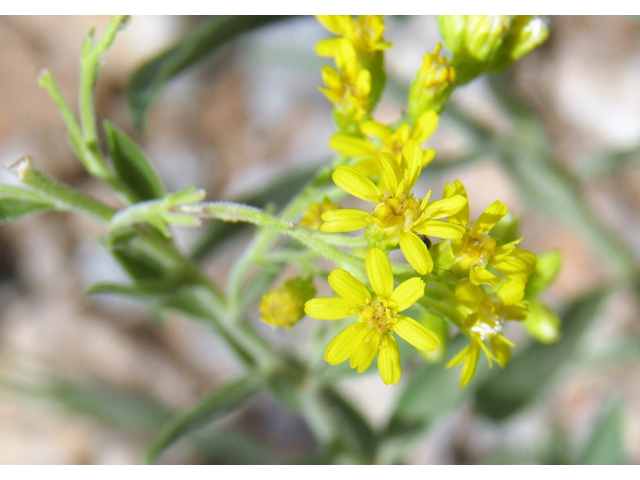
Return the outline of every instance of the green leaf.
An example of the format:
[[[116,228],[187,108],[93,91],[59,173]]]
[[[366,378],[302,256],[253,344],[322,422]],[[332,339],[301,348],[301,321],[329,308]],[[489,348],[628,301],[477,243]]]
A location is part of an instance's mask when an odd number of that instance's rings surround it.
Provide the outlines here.
[[[149,109],[159,95],[166,84],[174,77],[210,56],[225,44],[244,33],[264,25],[281,20],[287,16],[238,16],[230,16],[212,17],[188,33],[174,45],[146,63],[136,70],[129,81],[127,95],[135,127],[141,132],[144,128],[145,119]]]
[[[513,414],[531,401],[546,387],[551,383],[562,368],[579,354],[578,347],[583,335],[599,317],[605,300],[609,292],[600,290],[582,297],[569,306],[562,316],[563,340],[556,344],[548,345],[533,343],[526,347],[509,362],[503,370],[497,371],[479,387],[476,397],[476,410],[494,420],[502,420]]]
[[[171,416],[171,412],[151,398],[119,390],[109,386],[74,382],[55,376],[46,375],[43,385],[34,386],[23,382],[5,382],[6,387],[15,392],[35,397],[53,401],[75,414],[79,413],[84,414],[114,426],[131,431],[150,433],[155,431],[168,421]]]
[[[34,191],[15,186],[5,185],[0,185],[0,223],[8,222],[32,213],[36,213],[48,211],[55,209],[55,204],[43,196]]]
[[[161,180],[144,152],[132,139],[110,122],[104,121],[104,127],[114,168],[121,180],[131,191],[130,200],[137,202],[162,198],[165,194],[165,190]]]
[[[279,453],[272,447],[264,444],[249,436],[237,431],[228,429],[222,430],[217,428],[210,431],[199,432],[193,435],[189,439],[196,447],[199,454],[205,457],[209,461],[216,464],[239,465],[281,465],[286,462]]]
[[[198,402],[194,407],[179,415],[164,426],[157,436],[153,439],[148,447],[144,457],[145,463],[150,464],[154,463],[160,454],[182,437],[209,424],[213,421],[236,409],[262,388],[265,380],[257,377],[245,377],[222,386]]]
[[[578,463],[585,465],[617,465],[625,463],[624,441],[623,434],[623,405],[620,397],[612,397],[602,408],[595,420],[593,431],[588,441],[584,450],[580,456]]]
[[[342,426],[343,436],[342,440],[350,442],[367,463],[372,463],[375,455],[377,443],[377,437],[367,420],[363,418],[361,414],[343,398],[332,389],[328,388],[324,392],[323,396],[327,402],[337,423]]]

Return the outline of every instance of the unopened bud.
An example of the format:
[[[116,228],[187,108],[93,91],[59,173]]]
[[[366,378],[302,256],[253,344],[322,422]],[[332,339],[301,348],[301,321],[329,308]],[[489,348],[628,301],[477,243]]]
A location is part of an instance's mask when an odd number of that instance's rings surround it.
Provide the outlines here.
[[[260,306],[261,317],[264,322],[276,327],[289,329],[304,316],[304,304],[316,295],[316,290],[311,278],[296,277],[284,283],[276,289],[264,294]]]

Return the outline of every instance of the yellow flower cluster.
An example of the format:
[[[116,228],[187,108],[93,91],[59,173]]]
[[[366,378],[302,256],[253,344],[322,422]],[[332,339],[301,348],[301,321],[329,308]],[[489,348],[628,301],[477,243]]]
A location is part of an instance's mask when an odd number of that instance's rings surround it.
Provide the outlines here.
[[[470,222],[467,192],[459,180],[446,185],[442,200],[430,201],[430,191],[421,199],[413,191],[421,171],[425,154],[416,140],[408,139],[398,158],[390,153],[382,153],[377,158],[378,168],[382,175],[381,184],[377,185],[355,167],[339,166],[333,174],[335,184],[354,197],[372,203],[373,209],[332,209],[322,214],[321,230],[325,232],[347,232],[363,229],[372,248],[367,255],[367,274],[376,296],[372,297],[363,285],[344,270],[335,270],[329,278],[329,283],[340,298],[318,298],[307,302],[305,310],[308,315],[320,319],[342,319],[358,314],[358,323],[344,330],[330,345],[324,358],[332,365],[350,358],[352,368],[366,370],[378,351],[380,372],[385,383],[396,383],[401,375],[396,343],[391,335],[393,331],[422,351],[433,351],[437,346],[436,335],[424,327],[418,328],[411,322],[412,330],[434,341],[421,343],[405,335],[404,318],[396,315],[422,298],[424,288],[421,280],[416,277],[401,284],[397,290],[404,293],[412,284],[411,295],[400,301],[399,293],[392,293],[393,277],[386,252],[399,247],[410,265],[419,275],[428,275],[434,268],[433,252],[439,270],[446,271],[454,282],[453,306],[459,316],[459,330],[470,339],[470,344],[448,363],[447,368],[464,363],[461,386],[465,386],[474,375],[481,350],[485,352],[490,365],[494,362],[503,367],[510,358],[512,343],[502,334],[505,321],[527,319],[528,302],[524,300],[526,282],[536,268],[536,256],[516,246],[522,239],[499,245],[490,232],[507,213],[507,207],[500,200],[490,204],[475,222]],[[438,237],[446,240],[429,249],[428,237]]]
[[[392,46],[383,37],[385,26],[381,15],[364,15],[354,19],[350,16],[337,15],[317,16],[320,24],[339,37],[324,40],[318,43],[315,48],[317,55],[334,58],[338,70],[325,66],[322,70],[322,76],[326,87],[319,88],[335,106],[335,119],[341,132],[358,135],[360,123],[367,120],[380,95],[384,82],[384,70],[382,64],[382,51]]]
[[[457,83],[457,72],[440,52],[441,44],[424,57],[423,64],[411,86],[408,102],[409,116],[391,126],[371,120],[370,113],[381,82],[373,77],[381,65],[381,53],[391,45],[383,39],[384,23],[381,16],[319,16],[320,23],[340,37],[322,41],[315,47],[318,54],[334,57],[339,70],[324,68],[325,94],[335,105],[339,132],[330,139],[330,146],[346,157],[348,163],[338,166],[331,176],[335,184],[352,197],[372,204],[369,208],[340,208],[328,201],[310,206],[299,225],[329,233],[353,232],[362,229],[369,246],[364,263],[370,289],[344,269],[334,270],[327,280],[338,297],[313,298],[305,303],[305,314],[321,320],[358,319],[330,341],[324,357],[331,366],[350,359],[350,366],[364,372],[377,356],[380,375],[386,384],[397,384],[401,375],[400,356],[394,333],[422,352],[434,352],[447,336],[446,328],[437,334],[412,318],[399,314],[410,308],[425,318],[437,314],[440,323],[449,320],[471,341],[446,364],[447,368],[462,364],[461,388],[473,378],[482,351],[491,367],[494,362],[503,368],[510,359],[513,343],[503,334],[506,321],[525,321],[526,329],[539,341],[550,342],[558,340],[559,319],[535,297],[556,277],[560,261],[556,254],[547,256],[542,267],[533,253],[518,247],[522,239],[505,238],[496,226],[507,214],[507,206],[500,201],[492,202],[475,221],[471,221],[466,189],[459,179],[445,186],[442,199],[431,201],[431,190],[423,195],[416,193],[416,184],[423,168],[435,158],[435,150],[421,148],[438,127],[438,115]],[[540,42],[534,33],[535,17],[441,17],[440,22],[448,46],[461,60],[457,40],[479,55],[486,50],[497,58],[506,51],[513,59]],[[398,248],[418,276],[406,278],[395,288],[389,252]],[[483,37],[485,32],[495,33],[494,38]],[[443,240],[433,245],[431,236]]]

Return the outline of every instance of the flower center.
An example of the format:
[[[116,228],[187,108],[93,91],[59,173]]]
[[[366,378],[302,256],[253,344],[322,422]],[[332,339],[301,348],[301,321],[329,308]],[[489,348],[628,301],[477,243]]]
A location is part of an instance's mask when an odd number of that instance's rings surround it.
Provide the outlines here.
[[[464,243],[458,256],[458,263],[465,269],[469,269],[475,266],[486,266],[490,261],[496,247],[496,240],[486,235],[482,236],[475,236],[467,233],[464,237]]]
[[[395,228],[399,231],[409,229],[418,218],[421,200],[415,197],[411,194],[402,193],[398,196],[391,196],[387,190],[382,201],[374,209],[373,214],[382,228]]]
[[[494,336],[502,331],[505,321],[504,317],[499,306],[494,301],[486,300],[480,304],[478,311],[478,317],[476,323],[471,328],[471,330],[479,335],[482,340],[486,340]]]
[[[385,300],[377,299],[362,309],[359,315],[359,320],[365,324],[368,329],[377,329],[380,334],[388,333],[392,331],[392,325],[396,320],[396,314],[388,308]]]

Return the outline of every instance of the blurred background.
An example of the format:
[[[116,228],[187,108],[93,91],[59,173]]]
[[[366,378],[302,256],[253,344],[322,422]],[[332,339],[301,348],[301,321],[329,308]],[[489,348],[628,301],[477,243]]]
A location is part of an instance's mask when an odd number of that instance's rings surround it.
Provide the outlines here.
[[[526,366],[459,395],[439,409],[434,393],[410,397],[405,376],[397,388],[385,387],[375,370],[340,381],[338,387],[377,428],[388,426],[398,404],[406,405],[404,421],[429,415],[429,425],[399,447],[389,441],[378,461],[397,461],[393,449],[401,448],[404,460],[411,463],[574,463],[590,445],[616,448],[621,461],[640,464],[640,310],[637,274],[640,266],[640,23],[634,17],[550,17],[551,34],[547,43],[492,82],[484,78],[458,90],[429,145],[438,150],[438,166],[424,171],[425,185],[440,193],[445,183],[460,178],[469,192],[472,217],[498,198],[522,219],[523,247],[537,253],[558,248],[563,258],[563,270],[544,300],[578,325],[589,323],[579,334],[568,332],[558,345],[537,349]],[[125,276],[95,238],[105,234],[102,226],[74,215],[56,213],[31,216],[0,227],[0,464],[136,464],[153,434],[173,414],[243,370],[208,327],[113,297],[84,295],[84,290],[98,281],[126,281]],[[204,20],[192,17],[134,17],[107,55],[97,87],[97,112],[100,119],[109,119],[141,143],[171,191],[195,185],[206,189],[208,200],[250,198],[270,184],[318,166],[333,157],[327,143],[334,130],[329,103],[318,90],[323,60],[313,54],[313,44],[329,35],[312,17],[287,19],[250,32],[170,82],[150,112],[144,136],[134,130],[125,93],[130,76],[144,62],[163,51]],[[106,26],[108,17],[0,17],[0,164],[5,167],[26,153],[48,174],[114,206],[118,203],[109,190],[87,174],[70,149],[59,113],[35,80],[44,66],[51,70],[69,101],[77,97],[80,46],[89,28]],[[267,395],[258,395],[237,412],[169,450],[160,460],[167,463],[276,463],[301,459],[316,447],[306,423]],[[407,88],[427,51],[432,51],[439,38],[434,17],[390,17],[385,37],[395,45],[387,54],[389,86],[374,115],[379,122],[398,120]],[[207,273],[220,284],[253,232],[248,227],[230,241],[207,244],[207,228],[176,232],[180,246],[195,253]],[[521,157],[511,162],[486,145],[478,155],[460,125],[473,125],[492,138],[518,137],[513,116],[523,110],[534,118],[548,157],[534,156],[523,141]],[[307,318],[288,333],[259,324],[255,307],[256,327],[281,347],[306,352],[312,326]],[[510,398],[525,398],[515,409],[494,396],[502,378],[514,389]],[[509,334],[523,351],[530,342],[519,324]],[[607,289],[600,303],[573,303]],[[16,183],[11,172],[1,169],[0,183]],[[540,381],[532,388],[517,383],[538,376]],[[445,372],[457,389],[459,370]],[[425,370],[426,386],[433,370]]]

